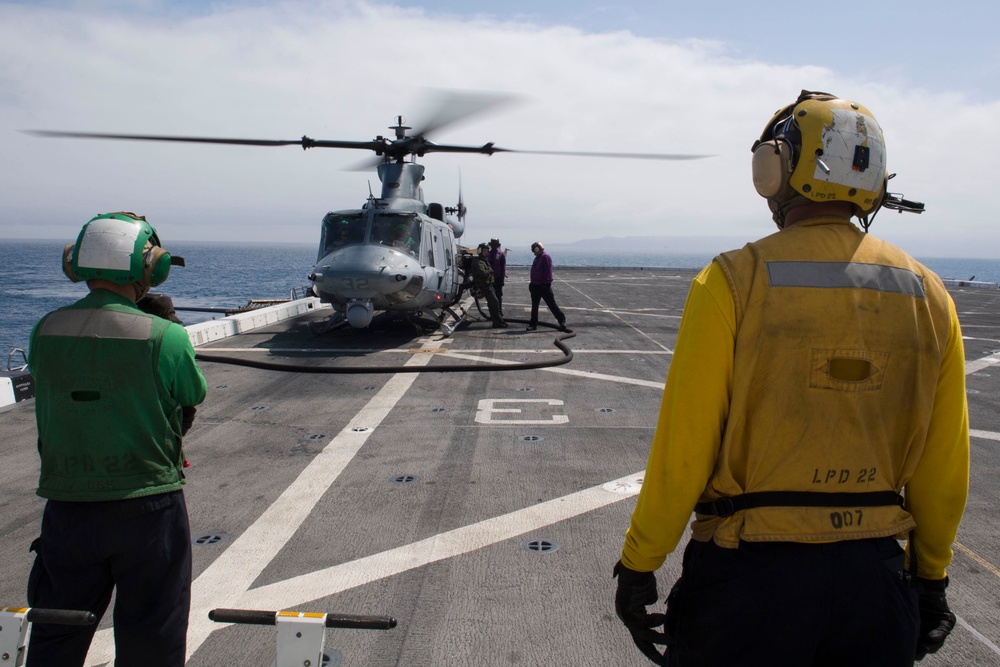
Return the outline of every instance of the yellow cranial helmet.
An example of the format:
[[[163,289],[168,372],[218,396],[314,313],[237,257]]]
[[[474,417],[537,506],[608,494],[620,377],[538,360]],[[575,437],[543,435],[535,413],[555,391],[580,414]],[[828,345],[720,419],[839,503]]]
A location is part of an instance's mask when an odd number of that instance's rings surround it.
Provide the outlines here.
[[[784,215],[791,208],[805,202],[846,201],[852,203],[858,216],[868,216],[876,211],[883,201],[887,179],[885,145],[881,127],[868,109],[858,103],[828,94],[803,90],[796,102],[776,112],[753,147],[752,169],[754,186],[759,194],[766,198],[779,226],[783,226]]]

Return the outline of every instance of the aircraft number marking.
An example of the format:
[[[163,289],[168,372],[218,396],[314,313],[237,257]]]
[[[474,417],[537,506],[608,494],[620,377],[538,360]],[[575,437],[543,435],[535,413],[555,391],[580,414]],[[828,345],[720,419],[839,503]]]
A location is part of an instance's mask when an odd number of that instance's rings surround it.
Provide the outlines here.
[[[351,289],[355,290],[362,289],[368,289],[370,285],[368,278],[362,277],[355,278],[351,277],[345,277],[341,279],[345,289]]]
[[[514,424],[528,425],[535,424],[565,424],[570,420],[566,414],[554,414],[548,419],[521,419],[493,418],[497,413],[507,413],[522,414],[522,408],[506,407],[498,407],[498,405],[515,404],[544,404],[550,406],[563,406],[564,401],[556,399],[481,399],[478,404],[475,422],[483,424],[501,424],[505,425]]]
[[[830,518],[833,528],[839,530],[845,527],[851,527],[855,525],[860,527],[862,523],[863,512],[860,508],[854,510],[834,511],[830,513]]]

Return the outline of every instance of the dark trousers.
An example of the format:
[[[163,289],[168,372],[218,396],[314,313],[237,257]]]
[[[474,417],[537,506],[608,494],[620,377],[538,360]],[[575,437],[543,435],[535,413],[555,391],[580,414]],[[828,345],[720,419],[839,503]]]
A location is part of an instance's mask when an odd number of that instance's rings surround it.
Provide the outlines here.
[[[493,286],[494,288],[494,292],[497,298],[500,310],[500,314],[503,314],[502,308],[503,296],[504,279],[495,279]]]
[[[48,501],[43,514],[41,536],[30,545],[37,555],[29,576],[27,598],[31,607],[93,611],[100,619],[107,609],[114,589],[116,593],[113,615],[116,651],[115,667],[178,667],[184,665],[192,572],[190,528],[183,493],[179,491],[140,498],[115,501],[84,502]],[[32,628],[27,656],[27,667],[82,667],[97,626],[35,624]]]
[[[565,316],[556,303],[552,290],[551,284],[529,284],[529,290],[531,298],[531,307],[530,326],[537,326],[538,322],[538,317],[539,303],[543,300],[560,325],[565,323]]]
[[[500,305],[492,285],[488,283],[486,285],[479,288],[487,303],[489,315],[494,324],[503,324]]]
[[[709,542],[690,541],[684,553],[682,577],[669,602],[668,625],[675,639],[668,651],[668,664],[674,667],[787,665],[821,667],[862,666],[889,667],[913,665],[919,625],[917,594],[901,576],[903,557],[901,548],[892,537],[821,544],[741,542],[738,549],[726,549]]]

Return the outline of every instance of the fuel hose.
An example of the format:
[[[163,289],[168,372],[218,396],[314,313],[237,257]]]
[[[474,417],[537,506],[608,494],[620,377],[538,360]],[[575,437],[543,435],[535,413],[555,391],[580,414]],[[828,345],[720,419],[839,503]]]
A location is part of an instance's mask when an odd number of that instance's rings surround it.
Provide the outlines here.
[[[272,371],[317,374],[359,374],[434,373],[530,370],[560,366],[569,363],[573,358],[573,352],[563,341],[575,337],[576,333],[568,332],[556,337],[552,344],[562,352],[562,356],[554,359],[535,362],[522,362],[498,365],[482,364],[446,364],[434,366],[359,366],[339,367],[277,363],[196,352],[195,359],[201,361],[233,365]],[[544,323],[538,325],[558,329],[555,325]],[[525,322],[522,320],[507,320],[511,322]]]

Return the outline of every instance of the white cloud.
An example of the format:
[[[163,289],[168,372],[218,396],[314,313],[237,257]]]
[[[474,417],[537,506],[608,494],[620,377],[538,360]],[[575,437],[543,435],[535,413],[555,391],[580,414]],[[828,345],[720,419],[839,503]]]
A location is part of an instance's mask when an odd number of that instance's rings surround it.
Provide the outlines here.
[[[606,236],[693,235],[761,236],[771,231],[766,205],[753,191],[749,177],[749,147],[773,111],[793,99],[801,88],[827,90],[859,100],[871,108],[885,129],[891,169],[900,173],[893,185],[929,206],[921,218],[881,214],[874,231],[905,246],[908,238],[947,238],[959,254],[1000,253],[1000,235],[991,232],[990,159],[1000,144],[994,124],[999,102],[972,104],[953,94],[906,90],[814,66],[769,64],[732,57],[741,49],[713,41],[666,42],[618,32],[591,35],[575,28],[444,17],[363,2],[305,1],[218,9],[198,15],[0,5],[0,132],[4,137],[0,235],[69,238],[95,212],[124,208],[147,214],[166,239],[315,241],[320,218],[327,210],[357,207],[377,184],[375,174],[341,171],[369,156],[349,151],[183,145],[33,138],[16,131],[35,128],[104,132],[289,139],[305,134],[318,139],[367,140],[387,130],[398,113],[419,124],[421,90],[435,88],[510,92],[524,97],[520,104],[451,128],[433,137],[438,142],[546,150],[709,153],[717,157],[695,162],[663,162],[510,155],[427,155],[426,198],[454,205],[460,172],[469,213],[469,242],[500,235],[511,246],[540,237],[562,242]]]

